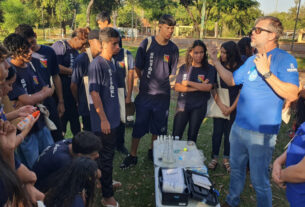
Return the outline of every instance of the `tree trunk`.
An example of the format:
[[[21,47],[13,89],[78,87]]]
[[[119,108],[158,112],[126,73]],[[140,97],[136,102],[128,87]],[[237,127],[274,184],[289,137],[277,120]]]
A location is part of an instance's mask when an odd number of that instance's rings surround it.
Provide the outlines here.
[[[63,20],[61,23],[62,33],[62,37],[63,39],[66,35],[66,22]]]
[[[195,32],[196,36],[199,36],[199,32],[200,32],[199,28],[199,24],[194,17],[194,16],[187,6],[185,8],[190,16],[194,24]]]
[[[117,19],[118,13],[117,9],[113,11],[112,15],[113,23],[113,27],[116,27],[114,28],[118,27],[117,23]]]
[[[86,15],[86,26],[88,26],[89,28],[90,24],[90,17],[91,9],[94,3],[94,0],[90,0],[90,1],[87,8]]]

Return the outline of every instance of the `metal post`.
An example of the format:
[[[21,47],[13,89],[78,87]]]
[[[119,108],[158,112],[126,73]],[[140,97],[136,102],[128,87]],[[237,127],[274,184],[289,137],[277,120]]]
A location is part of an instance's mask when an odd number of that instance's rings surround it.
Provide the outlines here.
[[[290,50],[291,52],[293,49],[295,36],[296,30],[298,19],[300,9],[301,1],[302,0],[299,0],[299,2],[298,6],[296,19],[294,29],[292,42]]]
[[[200,39],[203,39],[203,33],[205,22],[205,16],[206,4],[206,0],[203,0],[202,8],[201,13],[201,24],[200,35]]]
[[[132,40],[134,40],[134,34],[133,30],[134,26],[134,5],[132,1],[132,27],[131,34],[132,38],[131,36]]]

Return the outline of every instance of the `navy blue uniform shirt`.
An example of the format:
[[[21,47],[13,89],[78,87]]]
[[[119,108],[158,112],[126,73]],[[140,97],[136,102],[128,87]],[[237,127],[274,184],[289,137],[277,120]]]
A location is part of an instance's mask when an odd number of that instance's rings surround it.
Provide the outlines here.
[[[78,110],[80,115],[84,116],[88,116],[89,114],[89,112],[87,100],[85,88],[83,80],[83,77],[88,75],[88,69],[90,62],[87,53],[82,53],[76,58],[73,67],[73,71],[72,75],[71,82],[75,83],[78,87]]]
[[[73,143],[72,142],[72,139],[67,139],[55,143],[55,144],[46,148],[40,155],[33,167],[33,171],[35,172],[37,177],[37,181],[35,184],[36,187],[41,190],[45,188],[46,182],[46,181],[50,176],[50,175],[54,173],[63,167],[64,167],[70,164],[72,160],[72,157],[69,152],[69,144]]]
[[[183,80],[186,80],[199,83],[203,83],[207,78],[209,81],[209,83],[213,85],[216,74],[216,72],[215,68],[210,65],[209,65],[202,67],[191,67],[187,70],[186,66],[185,64],[180,67],[179,73],[176,78],[176,83],[182,83]],[[207,104],[207,100],[208,101],[210,97],[210,93],[209,91],[203,92],[205,91],[195,91],[193,92],[187,92],[185,93],[179,92],[177,103],[178,108],[183,109],[191,109],[200,107]]]
[[[8,93],[10,100],[18,100],[18,97],[22,95],[26,94],[30,95],[38,92],[42,90],[42,88],[46,85],[38,70],[40,66],[40,62],[36,59],[32,59],[32,63],[34,67],[34,69],[28,62],[26,68],[21,68],[14,66],[16,65],[11,64],[12,66],[16,71],[16,81],[14,82],[12,87],[13,89],[12,91]],[[40,116],[39,120],[35,123],[31,130],[29,134],[36,132],[41,129],[45,126],[45,124],[43,116]]]
[[[175,75],[178,62],[179,54],[178,47],[170,40],[167,45],[159,45],[155,39],[155,37],[152,37],[152,41],[150,47],[146,53],[146,48],[148,43],[147,39],[143,40],[138,48],[135,63],[136,67],[141,70],[142,74],[140,81],[139,95],[165,95],[170,96],[170,88],[169,75]]]
[[[124,57],[124,49],[122,48],[118,54],[113,57],[114,58],[117,71],[118,81],[118,87],[121,88],[125,88],[126,69],[126,67]],[[127,49],[127,56],[128,70],[133,70],[134,68],[134,60],[132,55]]]
[[[100,56],[98,56],[89,64],[89,90],[90,92],[94,91],[99,93],[107,119],[110,124],[111,129],[116,128],[120,123],[120,112],[118,96],[118,84],[116,71],[115,67],[111,61],[106,60]],[[90,115],[93,132],[101,132],[100,119],[96,112],[95,107],[90,107]]]
[[[55,75],[59,74],[59,69],[56,55],[54,51],[51,47],[43,45],[40,45],[40,49],[32,54],[32,57],[39,60],[40,64],[41,71],[40,73],[45,83],[50,85],[50,77]]]

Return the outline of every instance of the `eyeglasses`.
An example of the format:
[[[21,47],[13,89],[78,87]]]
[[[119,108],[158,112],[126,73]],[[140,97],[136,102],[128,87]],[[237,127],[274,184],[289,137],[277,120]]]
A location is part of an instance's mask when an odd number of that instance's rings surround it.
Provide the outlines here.
[[[259,34],[263,31],[270,33],[272,33],[272,31],[264,29],[260,27],[253,27],[251,31],[251,34],[254,30],[256,34]]]

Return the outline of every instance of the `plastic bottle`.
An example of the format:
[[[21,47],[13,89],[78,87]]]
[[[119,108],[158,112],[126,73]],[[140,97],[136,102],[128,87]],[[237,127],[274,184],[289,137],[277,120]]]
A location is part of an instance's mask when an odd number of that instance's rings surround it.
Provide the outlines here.
[[[30,120],[32,117],[35,118],[40,114],[40,111],[36,111],[34,112],[30,115],[29,115],[24,119],[17,124],[17,128],[21,131],[29,124]]]

